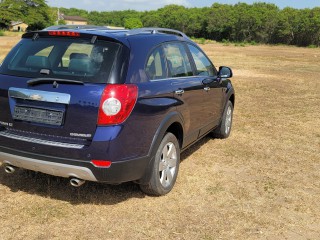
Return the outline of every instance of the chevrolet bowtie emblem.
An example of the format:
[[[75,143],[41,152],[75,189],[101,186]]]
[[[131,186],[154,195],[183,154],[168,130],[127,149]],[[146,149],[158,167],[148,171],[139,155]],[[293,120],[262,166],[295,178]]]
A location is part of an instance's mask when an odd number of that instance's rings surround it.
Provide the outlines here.
[[[39,101],[43,99],[43,96],[42,96],[38,94],[32,94],[34,95],[30,95],[29,98],[30,100],[34,100]]]

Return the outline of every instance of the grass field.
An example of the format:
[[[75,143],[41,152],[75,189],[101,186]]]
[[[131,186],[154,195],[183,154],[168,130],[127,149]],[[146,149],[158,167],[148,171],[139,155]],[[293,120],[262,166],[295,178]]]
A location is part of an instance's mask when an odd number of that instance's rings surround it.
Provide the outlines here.
[[[176,186],[171,193],[163,197],[149,197],[143,194],[135,184],[128,183],[117,186],[88,183],[78,189],[70,187],[68,180],[22,170],[13,175],[7,175],[0,170],[0,239],[172,239],[320,239],[320,49],[313,49],[279,46],[258,46],[236,47],[213,43],[202,46],[217,66],[224,65],[232,67],[234,71],[233,83],[236,90],[236,100],[233,130],[228,140],[218,140],[206,137],[183,154]],[[0,37],[0,61],[17,38]]]

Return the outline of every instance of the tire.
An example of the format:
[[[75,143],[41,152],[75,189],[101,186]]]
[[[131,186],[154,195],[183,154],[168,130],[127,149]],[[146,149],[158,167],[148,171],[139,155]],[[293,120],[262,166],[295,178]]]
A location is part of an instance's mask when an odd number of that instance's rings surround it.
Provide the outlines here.
[[[148,184],[144,185],[141,184],[140,187],[143,192],[149,195],[160,196],[167,194],[171,191],[176,181],[178,173],[180,161],[180,146],[176,137],[171,133],[166,133],[159,146],[156,153],[154,163],[152,169],[151,178]]]
[[[220,125],[213,131],[213,137],[223,139],[228,138],[230,134],[232,125],[233,115],[233,105],[231,101],[229,99],[225,107]]]

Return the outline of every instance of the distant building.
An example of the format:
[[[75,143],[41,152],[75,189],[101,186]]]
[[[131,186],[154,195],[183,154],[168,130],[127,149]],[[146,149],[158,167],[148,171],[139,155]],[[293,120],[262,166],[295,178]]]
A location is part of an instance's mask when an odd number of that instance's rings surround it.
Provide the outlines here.
[[[21,21],[11,21],[10,25],[9,26],[9,31],[12,31],[25,32],[28,26],[27,24]]]
[[[60,14],[59,19],[60,20],[64,20],[67,26],[68,25],[87,25],[87,19],[84,18],[79,16],[69,16],[62,14]]]

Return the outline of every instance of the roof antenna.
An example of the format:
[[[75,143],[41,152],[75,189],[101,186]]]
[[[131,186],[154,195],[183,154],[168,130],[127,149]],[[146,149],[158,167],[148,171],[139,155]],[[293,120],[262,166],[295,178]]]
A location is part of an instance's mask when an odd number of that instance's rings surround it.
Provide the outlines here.
[[[53,88],[58,88],[59,85],[57,81],[54,81],[53,84]]]
[[[33,41],[37,40],[39,38],[39,34],[37,33],[35,33],[32,38]]]
[[[91,40],[91,44],[94,44],[96,42],[97,38],[97,36],[93,36]]]

